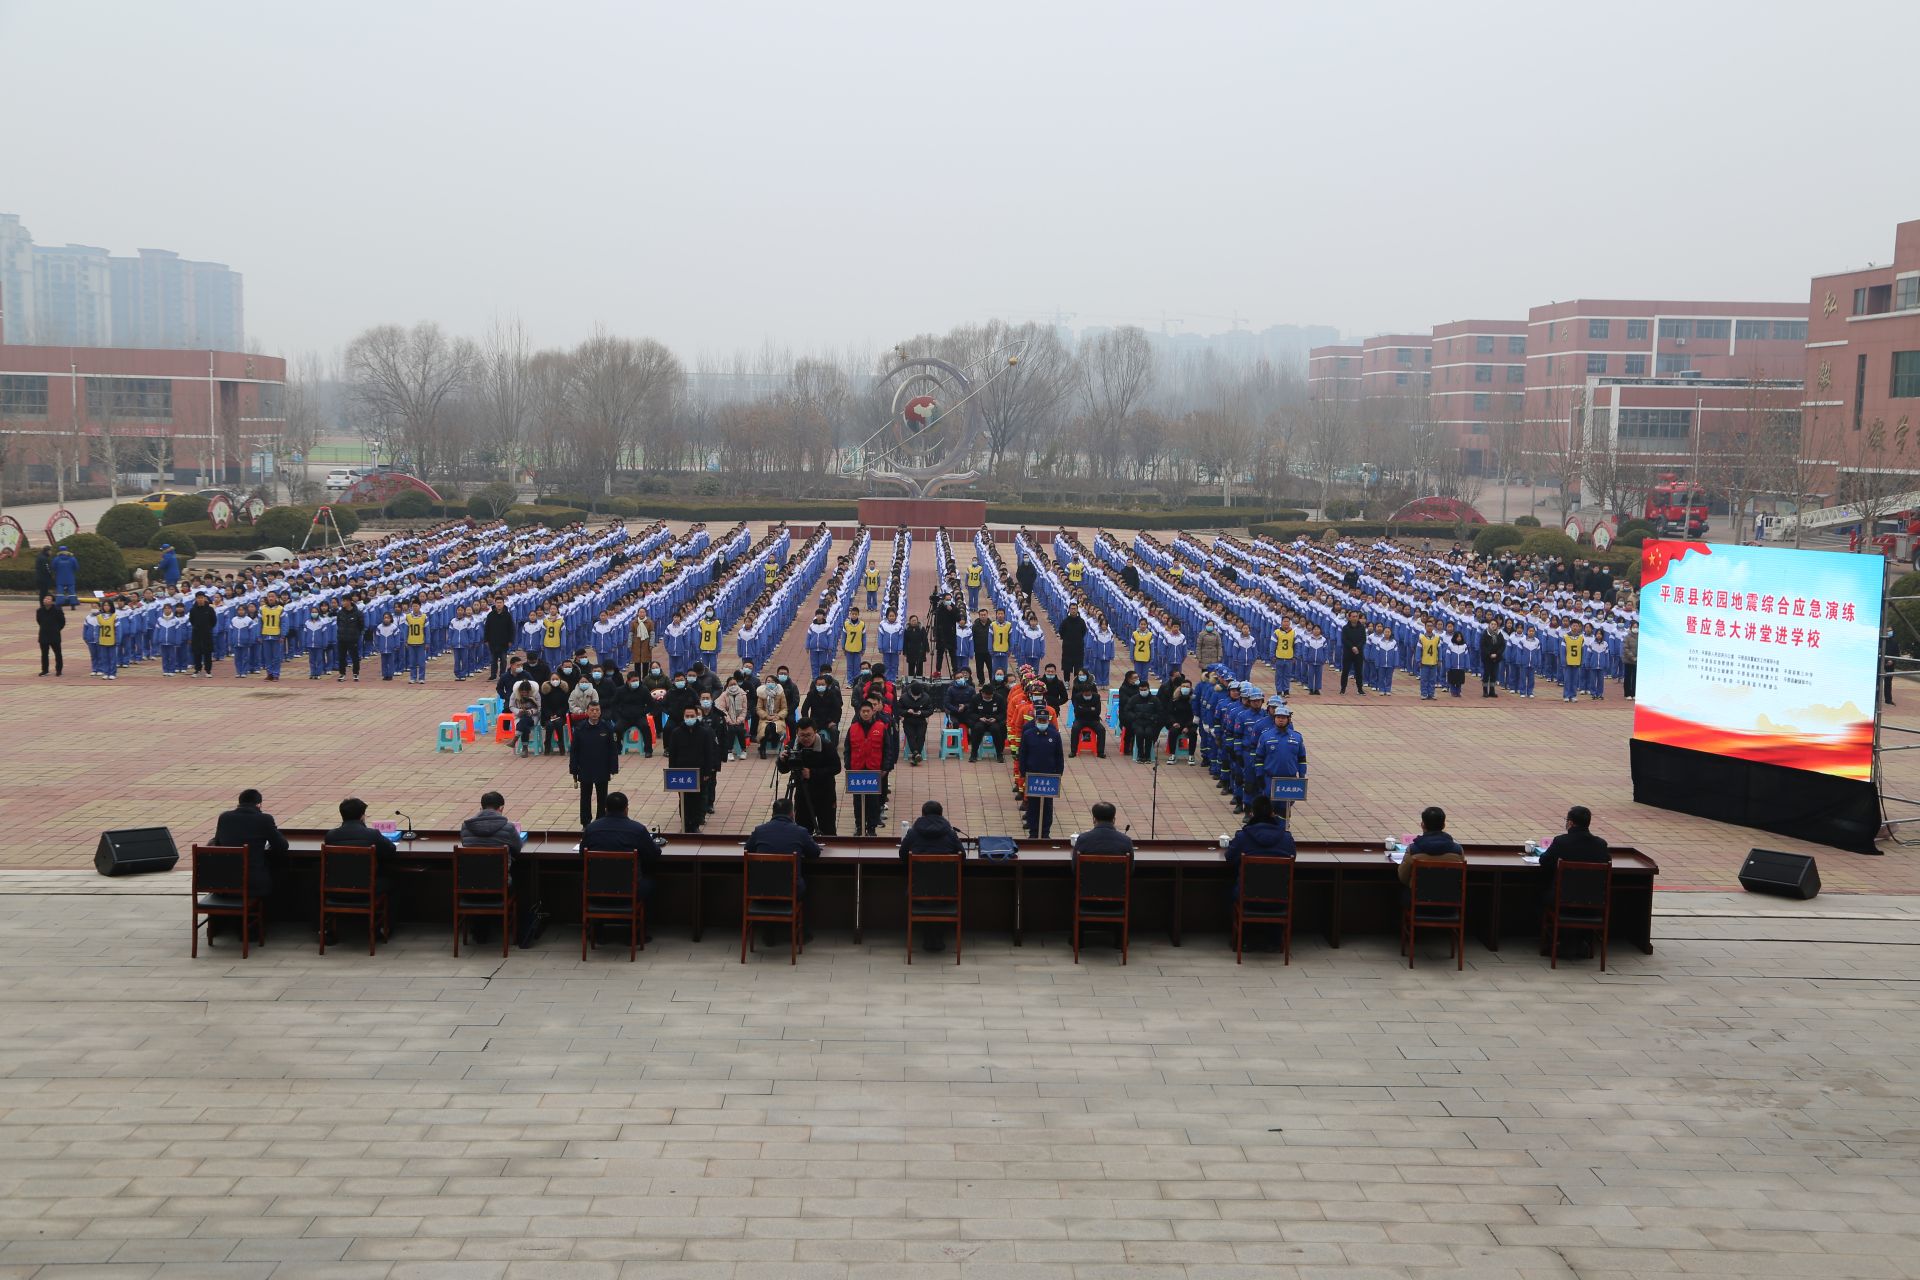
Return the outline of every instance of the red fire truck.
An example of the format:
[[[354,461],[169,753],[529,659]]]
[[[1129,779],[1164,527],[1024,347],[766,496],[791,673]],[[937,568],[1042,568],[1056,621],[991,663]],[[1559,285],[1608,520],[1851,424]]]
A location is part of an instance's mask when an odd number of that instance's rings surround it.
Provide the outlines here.
[[[1707,496],[1704,490],[1690,481],[1681,480],[1673,473],[1662,473],[1645,498],[1644,518],[1664,534],[1681,534],[1688,537],[1704,536],[1709,530]]]

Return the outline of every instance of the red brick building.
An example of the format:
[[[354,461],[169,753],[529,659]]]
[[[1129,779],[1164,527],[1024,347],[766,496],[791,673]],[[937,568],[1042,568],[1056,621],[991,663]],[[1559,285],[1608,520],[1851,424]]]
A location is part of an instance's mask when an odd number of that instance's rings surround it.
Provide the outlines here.
[[[103,478],[109,463],[119,472],[169,472],[185,482],[210,480],[209,471],[231,483],[245,475],[250,457],[284,429],[285,360],[264,355],[168,349],[6,345],[0,317],[0,435],[6,438],[5,465],[9,484],[52,485],[58,465],[74,483]]]
[[[1358,345],[1317,346],[1309,350],[1307,381],[1309,399],[1349,402],[1357,401],[1360,394],[1363,348]]]
[[[1920,423],[1920,219],[1896,226],[1893,260],[1889,265],[1814,277],[1811,284],[1808,340],[1804,350],[1803,452],[1818,461],[1835,488],[1849,472],[1889,473],[1897,477],[1920,472],[1920,440],[1914,437]],[[1898,481],[1899,489],[1920,488],[1920,482]]]
[[[1432,378],[1429,396],[1429,421],[1437,433],[1436,446],[1459,453],[1461,470],[1469,474],[1487,474],[1496,470],[1495,457],[1500,448],[1516,448],[1524,410],[1527,323],[1519,320],[1462,320],[1434,327],[1431,338]]]
[[[1774,381],[1799,379],[1804,368],[1808,321],[1805,305],[1798,302],[1707,302],[1640,300],[1577,300],[1531,308],[1528,319],[1525,418],[1529,452],[1548,459],[1580,441],[1592,379],[1638,380]],[[1679,419],[1634,420],[1621,426],[1621,442],[1643,438],[1659,442],[1662,452],[1692,455],[1693,414],[1687,415],[1682,435],[1671,435]],[[1645,437],[1633,434],[1643,430],[1659,433]]]

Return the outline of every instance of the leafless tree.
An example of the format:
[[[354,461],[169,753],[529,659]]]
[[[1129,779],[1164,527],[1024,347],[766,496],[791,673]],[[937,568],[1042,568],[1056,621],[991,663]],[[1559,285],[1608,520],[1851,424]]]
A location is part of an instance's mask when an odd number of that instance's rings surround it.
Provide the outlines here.
[[[572,352],[570,394],[577,450],[588,477],[602,493],[611,494],[615,471],[625,462],[659,466],[671,452],[673,404],[684,387],[685,375],[676,357],[660,343],[650,339],[623,339],[599,332],[582,343]]]
[[[997,473],[1010,453],[1021,464],[1056,426],[1059,413],[1072,398],[1078,374],[1073,357],[1051,327],[1031,323],[1014,326],[997,319],[980,326],[968,326],[953,332],[947,344],[955,363],[968,370],[978,389],[968,409],[975,414],[984,438],[989,471]]]
[[[447,337],[436,323],[423,322],[409,329],[390,324],[365,331],[348,346],[345,365],[353,396],[369,427],[395,432],[422,478],[452,473],[459,455],[448,438],[447,408],[451,400],[468,386],[478,362],[478,350],[469,339]]]
[[[1088,450],[1097,472],[1111,479],[1115,473],[1129,419],[1151,391],[1154,378],[1154,356],[1144,331],[1134,325],[1105,331],[1089,341],[1080,355],[1080,391],[1089,435]]]
[[[1309,474],[1321,484],[1320,508],[1324,512],[1331,503],[1333,485],[1339,470],[1352,459],[1356,441],[1356,406],[1350,401],[1329,398],[1309,400],[1305,407],[1304,421],[1298,433]]]
[[[1183,419],[1181,436],[1187,453],[1203,473],[1221,485],[1223,506],[1231,506],[1233,480],[1248,464],[1255,449],[1255,439],[1250,423],[1236,411],[1224,409],[1195,410]]]
[[[504,481],[512,482],[518,473],[522,454],[537,406],[537,391],[532,373],[533,351],[520,320],[496,320],[480,349],[473,392],[479,402],[480,418],[477,440],[479,450]]]
[[[1920,443],[1909,439],[1909,432],[1897,424],[1892,433],[1883,419],[1877,417],[1858,431],[1850,432],[1842,447],[1838,479],[1838,499],[1852,507],[1857,515],[1861,534],[1855,546],[1859,550],[1872,550],[1876,522],[1911,504],[1908,495],[1920,487]]]

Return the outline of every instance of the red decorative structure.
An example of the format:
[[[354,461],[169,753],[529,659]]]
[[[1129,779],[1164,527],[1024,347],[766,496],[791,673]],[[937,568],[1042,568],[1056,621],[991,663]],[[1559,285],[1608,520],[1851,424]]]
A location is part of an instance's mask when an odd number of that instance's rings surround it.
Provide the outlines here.
[[[49,546],[58,546],[79,533],[79,525],[76,517],[68,509],[61,507],[52,514],[43,529]]]
[[[377,472],[357,480],[343,492],[339,501],[349,505],[384,505],[405,492],[418,491],[427,495],[434,504],[442,504],[443,500],[436,490],[415,476],[396,472]]]
[[[945,527],[951,531],[979,529],[984,526],[987,504],[982,500],[904,497],[869,497],[860,499],[858,509],[860,522],[876,530],[906,526],[918,536],[930,536],[934,528]]]
[[[1429,496],[1412,501],[1401,508],[1390,517],[1388,523],[1402,523],[1425,522],[1451,524],[1486,524],[1486,518],[1471,505],[1456,498]]]
[[[13,516],[0,516],[0,559],[12,558],[30,546],[30,541],[23,528]]]

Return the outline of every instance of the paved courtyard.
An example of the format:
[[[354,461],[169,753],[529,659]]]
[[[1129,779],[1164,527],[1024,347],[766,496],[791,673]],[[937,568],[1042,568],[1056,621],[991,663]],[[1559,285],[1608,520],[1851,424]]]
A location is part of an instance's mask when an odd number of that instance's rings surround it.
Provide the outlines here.
[[[1912,965],[1920,902],[1867,896],[1788,904],[1710,894],[1666,895],[1655,954],[1617,953],[1611,972],[1472,947],[1460,974],[1435,943],[1411,972],[1381,940],[1334,950],[1303,936],[1289,968],[1264,954],[1237,968],[1218,938],[1177,949],[1143,937],[1126,969],[1102,951],[1075,967],[1059,938],[970,940],[964,965],[902,964],[895,945],[822,937],[797,968],[663,935],[635,965],[603,954],[583,965],[563,938],[530,952],[451,958],[441,930],[406,930],[375,959],[344,946],[323,958],[287,928],[245,963],[230,945],[187,959],[182,898],[153,879],[114,882],[74,872],[8,872],[0,888],[0,1277],[229,1280],[953,1278],[957,1280],[1366,1280],[1389,1277],[1606,1280],[1684,1274],[1890,1278],[1920,1276],[1920,998]]]

